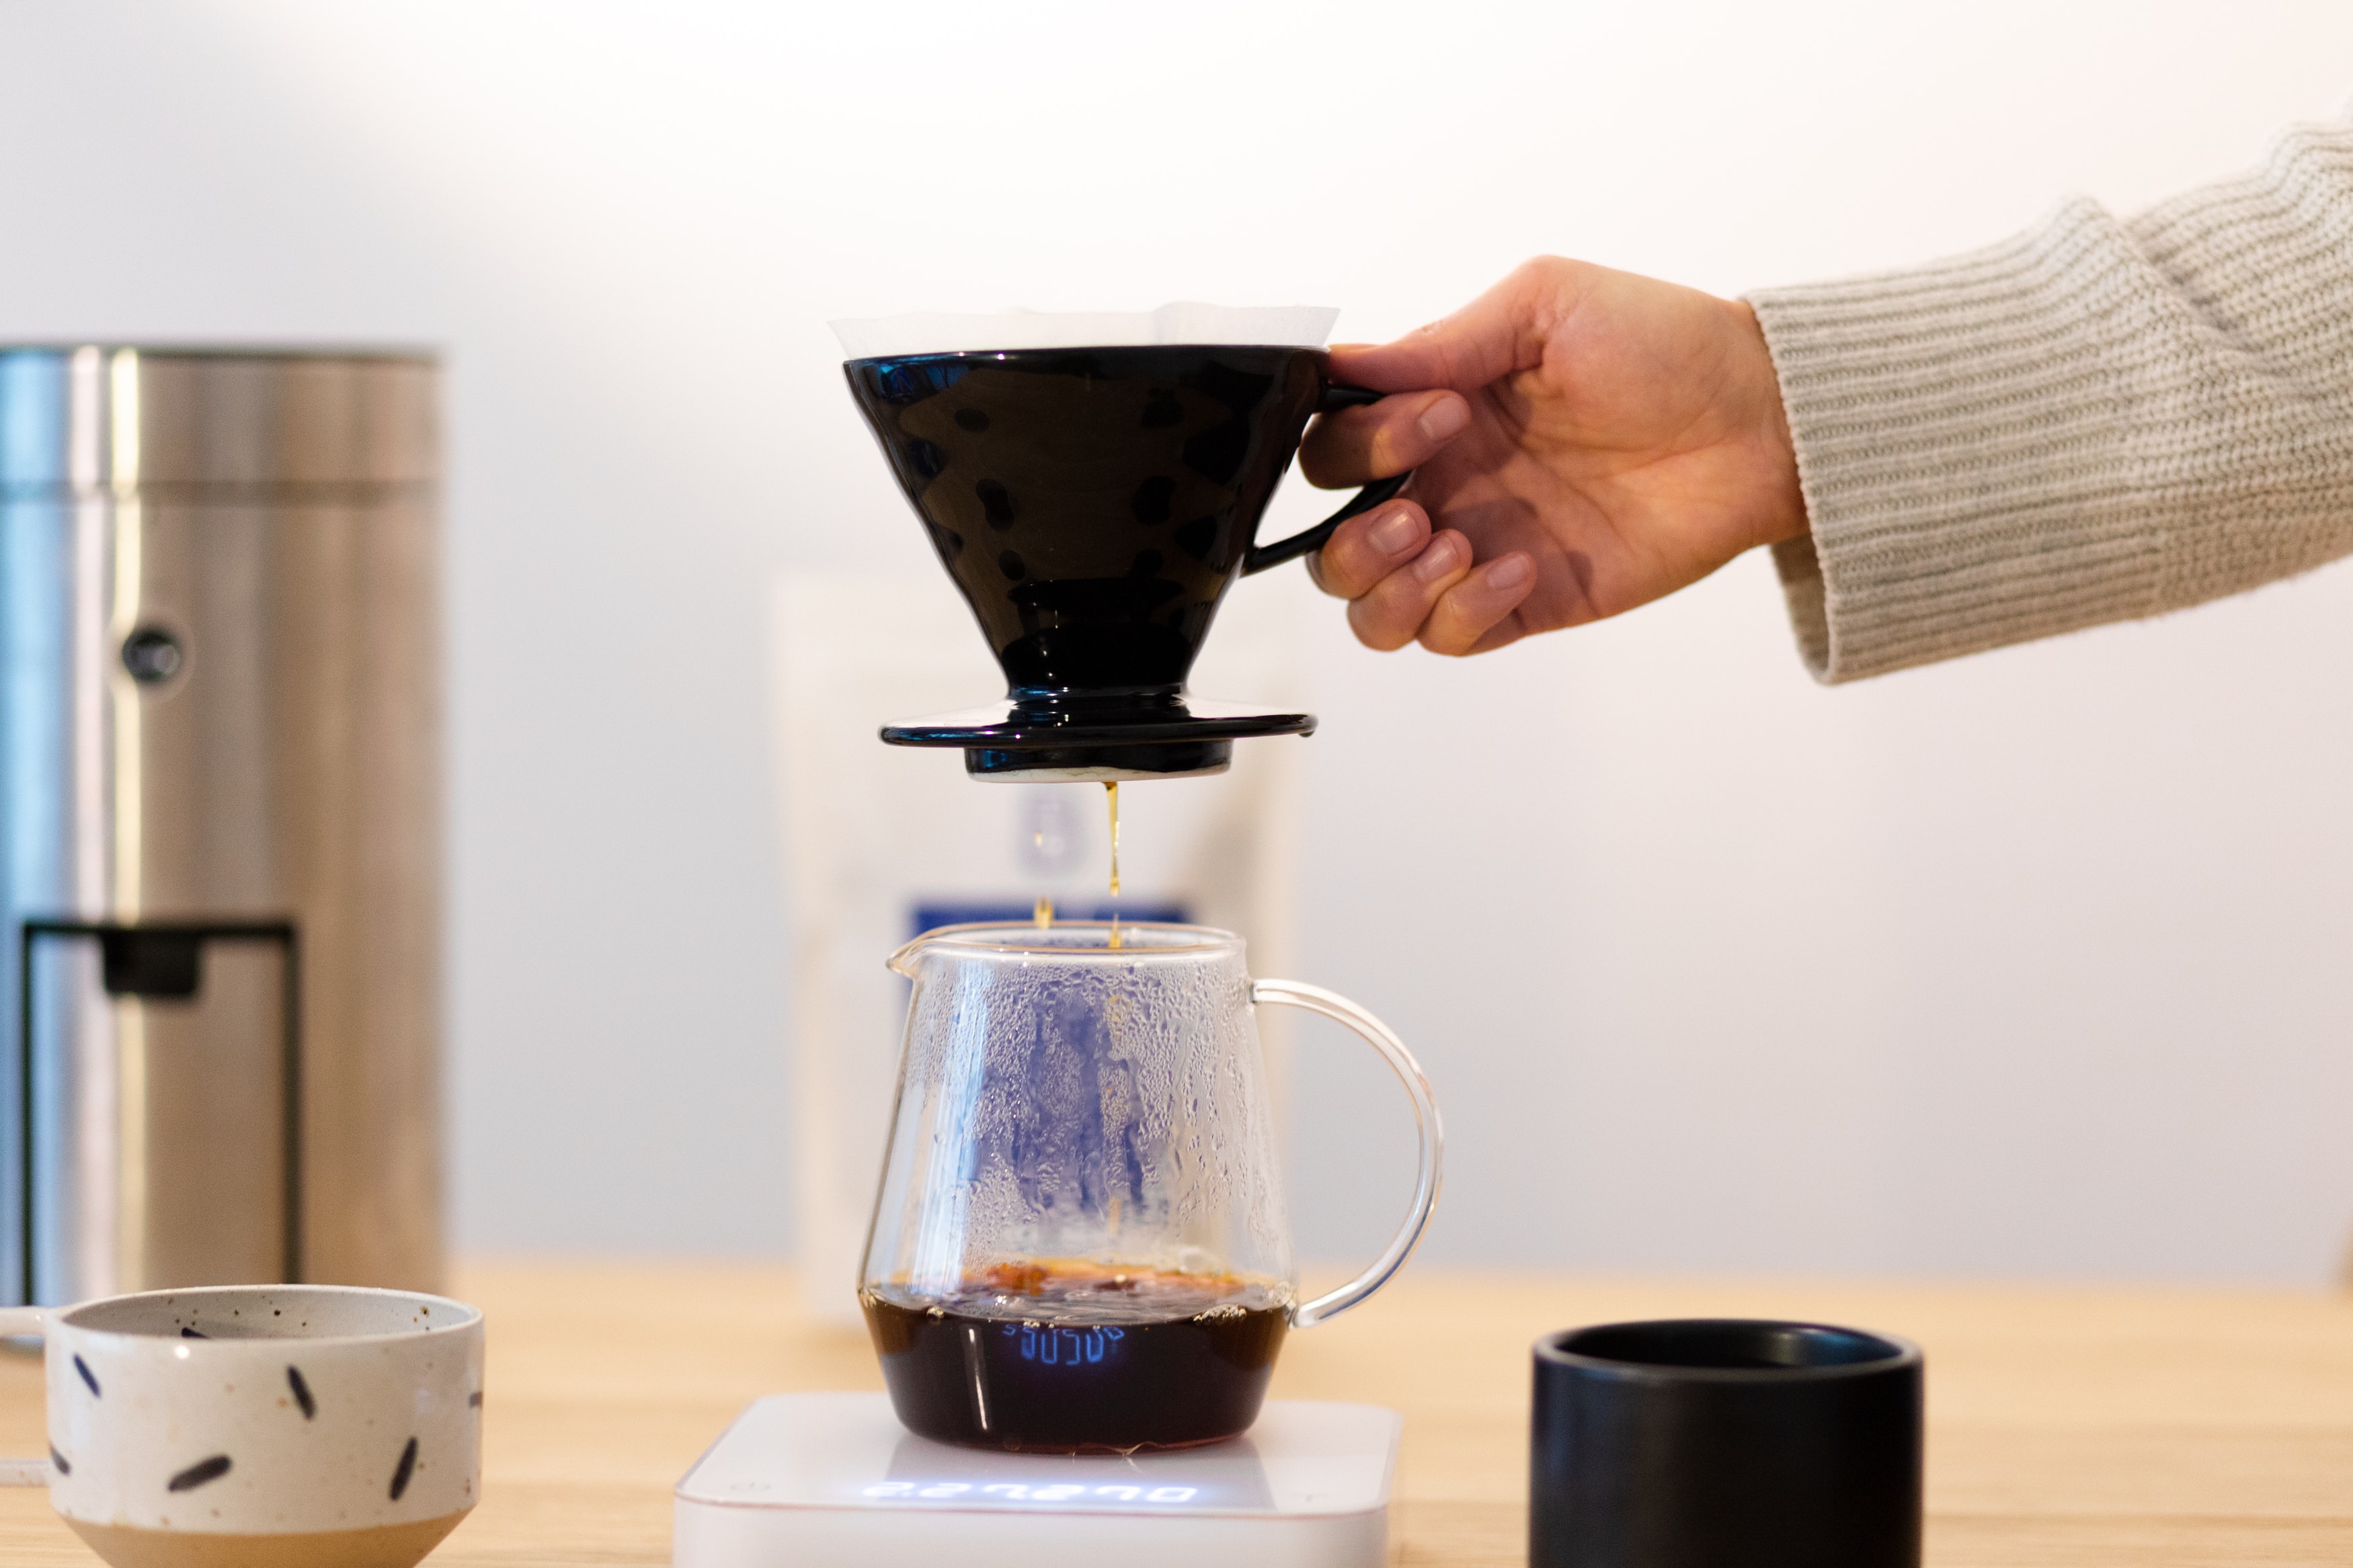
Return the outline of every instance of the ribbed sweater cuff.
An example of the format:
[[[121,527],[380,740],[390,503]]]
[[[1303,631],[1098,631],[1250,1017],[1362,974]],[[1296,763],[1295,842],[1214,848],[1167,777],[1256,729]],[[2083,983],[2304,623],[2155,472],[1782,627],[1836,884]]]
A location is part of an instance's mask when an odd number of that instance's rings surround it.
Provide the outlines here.
[[[2292,132],[2260,171],[2192,192],[2125,223],[2080,200],[2007,244],[1914,270],[1752,295],[1782,385],[1811,533],[1775,551],[1802,655],[1820,679],[1840,681],[2208,600],[2299,572],[2353,552],[2353,126],[2337,124]]]
[[[2099,209],[2084,202],[2007,245],[1916,271],[1761,292],[1752,298],[1779,377],[1810,521],[1810,535],[1775,550],[1802,656],[1826,682],[1856,679],[2158,608],[2159,546],[2146,512],[2127,505],[2084,515],[2085,499],[2119,480],[2128,433],[2106,360],[2147,307],[2128,285],[2136,266],[2129,241]]]

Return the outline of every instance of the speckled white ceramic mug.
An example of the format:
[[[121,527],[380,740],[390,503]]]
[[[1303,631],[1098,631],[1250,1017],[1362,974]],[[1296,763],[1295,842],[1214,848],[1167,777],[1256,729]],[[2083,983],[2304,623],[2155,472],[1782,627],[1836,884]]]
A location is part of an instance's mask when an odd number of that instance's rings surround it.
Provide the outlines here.
[[[49,1453],[45,1458],[0,1462],[0,1484],[47,1485],[56,1511],[110,1564],[128,1568],[413,1568],[478,1500],[484,1325],[478,1309],[435,1296],[357,1288],[290,1285],[176,1289],[107,1299],[64,1309],[0,1309],[0,1335],[39,1335],[45,1340]]]

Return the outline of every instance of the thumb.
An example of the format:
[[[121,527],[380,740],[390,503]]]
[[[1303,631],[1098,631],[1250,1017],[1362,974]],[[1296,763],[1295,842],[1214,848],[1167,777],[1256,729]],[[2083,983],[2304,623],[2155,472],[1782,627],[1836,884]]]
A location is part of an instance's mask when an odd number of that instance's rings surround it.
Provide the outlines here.
[[[1599,268],[1556,258],[1541,258],[1529,261],[1466,306],[1387,344],[1335,344],[1329,353],[1334,380],[1384,393],[1448,387],[1467,394],[1514,371],[1535,368],[1542,363],[1544,342],[1553,325],[1570,310]]]

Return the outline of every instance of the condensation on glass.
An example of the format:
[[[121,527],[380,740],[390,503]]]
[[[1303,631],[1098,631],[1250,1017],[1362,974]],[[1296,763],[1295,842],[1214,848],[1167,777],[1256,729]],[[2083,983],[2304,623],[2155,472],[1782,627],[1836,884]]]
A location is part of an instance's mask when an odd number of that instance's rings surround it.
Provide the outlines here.
[[[1185,1446],[1232,1436],[1254,1419],[1282,1338],[1362,1301],[1397,1271],[1421,1236],[1438,1193],[1442,1137],[1430,1089],[1409,1052],[1376,1017],[1328,990],[1249,975],[1240,938],[1212,928],[1146,923],[1118,927],[1073,921],[950,927],[922,935],[891,960],[913,982],[899,1088],[860,1295],[899,1417],[919,1435],[976,1446],[1066,1451]],[[1353,1028],[1394,1070],[1407,1091],[1418,1131],[1417,1178],[1408,1214],[1379,1259],[1336,1290],[1300,1300],[1255,1014],[1261,1005],[1302,1007]]]

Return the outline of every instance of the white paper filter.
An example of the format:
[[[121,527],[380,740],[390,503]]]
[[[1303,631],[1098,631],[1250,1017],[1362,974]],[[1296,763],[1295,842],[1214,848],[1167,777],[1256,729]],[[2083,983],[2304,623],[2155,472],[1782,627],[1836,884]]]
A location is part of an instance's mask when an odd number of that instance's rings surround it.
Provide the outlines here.
[[[936,353],[1181,344],[1217,344],[1322,347],[1340,314],[1336,308],[1312,306],[1240,308],[1174,301],[1146,312],[1042,312],[1023,310],[967,314],[928,312],[830,322],[848,360]]]

